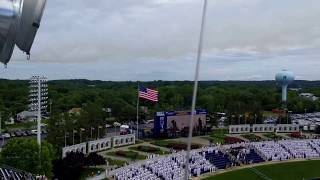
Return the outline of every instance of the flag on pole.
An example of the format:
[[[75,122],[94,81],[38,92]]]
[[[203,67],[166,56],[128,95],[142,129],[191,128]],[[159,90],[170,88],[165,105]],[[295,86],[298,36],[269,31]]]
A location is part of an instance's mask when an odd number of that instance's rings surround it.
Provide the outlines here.
[[[158,102],[158,91],[152,89],[146,88],[140,85],[139,86],[139,98],[145,99],[153,102]]]
[[[81,131],[85,131],[85,129],[84,128],[80,128]]]

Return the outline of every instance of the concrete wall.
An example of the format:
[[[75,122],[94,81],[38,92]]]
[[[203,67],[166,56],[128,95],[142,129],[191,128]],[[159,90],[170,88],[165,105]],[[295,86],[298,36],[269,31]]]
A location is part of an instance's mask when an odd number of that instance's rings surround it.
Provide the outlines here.
[[[64,147],[62,150],[62,158],[64,158],[68,152],[81,152],[85,154],[88,154],[92,152],[96,152],[106,150],[115,147],[119,147],[127,145],[135,144],[135,134],[127,134],[129,135],[124,135],[116,136],[109,138],[105,138],[87,142],[82,143],[70,146]]]
[[[285,133],[294,132],[299,132],[299,127],[298,125],[288,124],[278,124],[276,127],[276,132],[282,133],[281,132]]]
[[[230,125],[229,128],[229,134],[239,134],[246,133],[250,133],[250,125]]]
[[[62,156],[63,158],[66,157],[66,154],[72,152],[81,152],[85,154],[86,154],[87,150],[86,152],[86,144],[88,143],[79,143],[81,144],[77,144],[70,146],[64,147],[62,150]]]
[[[275,130],[275,125],[271,124],[253,124],[252,127],[252,132],[256,133],[257,132],[265,133],[266,132],[274,132]]]
[[[135,135],[133,134],[127,134],[129,135],[114,136],[113,139],[113,144],[112,142],[113,147],[117,147],[133,144],[135,144]]]
[[[275,125],[271,124],[253,124],[252,127],[249,125],[230,125],[229,128],[229,134],[240,134],[253,132],[254,133],[262,133],[275,132],[284,133],[299,132],[299,127],[298,125],[290,124],[279,124]]]
[[[103,138],[105,139],[100,139],[92,141],[89,141],[88,144],[88,153],[101,151],[106,150],[112,148],[112,142],[111,138]]]

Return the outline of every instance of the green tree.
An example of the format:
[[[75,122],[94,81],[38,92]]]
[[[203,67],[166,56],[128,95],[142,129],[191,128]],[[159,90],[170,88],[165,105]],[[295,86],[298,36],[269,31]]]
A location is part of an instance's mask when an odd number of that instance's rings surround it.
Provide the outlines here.
[[[39,146],[35,139],[25,138],[17,138],[15,139],[9,140],[7,144],[3,148],[1,152],[1,163],[11,166],[18,169],[24,170],[31,173],[35,174],[39,174],[43,175],[44,174],[48,177],[52,177],[52,162],[55,157],[55,154],[52,145],[44,141],[41,146],[41,157],[39,154]],[[40,164],[39,157],[40,157],[41,161],[41,166]]]

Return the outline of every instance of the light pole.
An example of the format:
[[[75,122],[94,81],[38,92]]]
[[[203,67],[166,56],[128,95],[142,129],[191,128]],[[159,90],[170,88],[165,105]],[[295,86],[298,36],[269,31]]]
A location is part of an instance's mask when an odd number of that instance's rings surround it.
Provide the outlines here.
[[[2,126],[1,125],[2,125],[1,121],[2,121],[1,113],[0,111],[0,135],[2,133],[1,130]]]
[[[258,124],[256,122],[257,116],[255,113],[255,124]]]
[[[79,137],[80,135],[80,143],[82,143],[82,131],[86,131],[85,130],[84,128],[80,128]]]
[[[2,115],[0,111],[0,134],[2,137],[2,147],[4,144],[4,137],[2,133]]]
[[[67,135],[70,134],[65,131],[64,139],[65,143],[65,148],[67,145]]]
[[[103,127],[99,125],[98,128],[97,140],[98,138],[99,140],[99,132],[100,128],[101,128]]]
[[[50,118],[52,114],[52,99],[50,99],[50,104],[49,102],[50,106]]]
[[[244,116],[244,122],[246,126],[246,117],[247,117],[245,113]]]
[[[40,147],[41,145],[41,116],[42,112],[45,112],[47,107],[48,92],[47,85],[47,78],[43,76],[42,77],[38,76],[33,76],[30,80],[30,96],[29,94],[30,100],[29,98],[30,103],[29,107],[30,111],[37,111],[37,141],[39,145]]]
[[[75,130],[73,130],[73,146],[75,144],[74,139],[75,132],[76,133],[78,132]]]
[[[93,137],[93,132],[92,132],[94,129],[95,128],[91,127],[91,141]]]

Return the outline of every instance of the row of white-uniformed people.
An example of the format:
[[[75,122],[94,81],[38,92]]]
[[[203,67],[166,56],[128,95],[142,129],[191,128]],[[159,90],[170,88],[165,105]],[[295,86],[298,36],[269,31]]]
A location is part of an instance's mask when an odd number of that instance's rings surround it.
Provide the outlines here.
[[[215,171],[217,170],[210,162],[205,159],[205,152],[212,153],[218,153],[218,149],[224,150],[239,147],[248,147],[248,149],[252,148],[266,160],[278,161],[282,161],[294,158],[311,158],[320,156],[320,139],[313,139],[311,140],[290,140],[272,141],[240,143],[229,145],[218,145],[214,147],[203,147],[203,148],[191,151],[189,171],[198,177],[202,172]],[[185,152],[183,151],[169,155],[165,157],[156,155],[149,156],[150,159],[140,166],[138,167],[125,167],[118,169],[114,176],[115,179],[123,180],[136,179],[144,179],[144,176],[151,180],[160,178],[167,180],[181,179],[184,175]],[[243,152],[244,154],[249,153],[249,150]]]
[[[114,176],[115,179],[120,180],[160,180],[160,178],[158,177],[153,173],[141,166],[131,166],[127,168],[121,168],[117,170],[120,170],[116,172]]]
[[[265,142],[260,142],[254,143],[252,144],[254,148],[268,160],[276,161],[277,160],[285,160],[291,158],[291,154],[287,151],[278,143],[274,141],[269,141]]]
[[[319,153],[310,145],[310,141],[301,141],[297,140],[295,141],[280,141],[279,143],[291,154],[293,158],[312,158],[319,157]]]
[[[320,139],[313,139],[315,140],[310,140],[309,143],[312,148],[316,150],[316,153],[317,151],[320,155]]]
[[[160,157],[152,155],[148,157],[154,159],[148,159],[144,164],[137,166],[130,166],[122,168],[117,169],[113,177],[118,180],[124,180],[139,179],[144,179],[143,177],[148,176],[148,179],[157,179],[159,178],[167,180],[176,180],[183,179],[184,175],[184,171],[183,167],[185,163],[185,158],[186,152],[182,151],[165,157]],[[189,170],[192,174],[198,176],[205,172],[211,172],[216,171],[216,167],[209,162],[205,158],[199,150],[191,151],[189,164],[190,162]],[[203,150],[212,152],[214,150],[210,148],[205,148],[201,150]]]
[[[320,140],[316,139],[317,140],[282,140],[277,142],[273,141],[259,142],[255,143],[251,143],[255,149],[259,152],[268,160],[277,161],[281,161],[290,159],[303,158],[315,158],[320,157]]]

